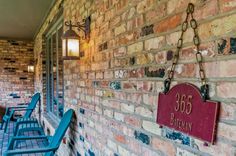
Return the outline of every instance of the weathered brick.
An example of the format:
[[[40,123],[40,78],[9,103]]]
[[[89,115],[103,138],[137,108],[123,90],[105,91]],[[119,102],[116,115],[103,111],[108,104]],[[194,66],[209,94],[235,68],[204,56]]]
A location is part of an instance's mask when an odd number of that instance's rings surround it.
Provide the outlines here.
[[[158,49],[164,46],[165,42],[165,38],[162,36],[163,37],[158,37],[150,39],[145,41],[145,50],[153,50]]]
[[[197,156],[197,155],[186,150],[185,149],[177,148],[176,156]]]
[[[144,1],[140,1],[137,5],[137,13],[139,14],[143,13],[148,10],[152,7],[155,1],[153,0],[142,0]]]
[[[167,4],[167,13],[170,14],[174,12],[180,11],[181,10],[185,10],[183,9],[187,8],[189,1],[181,0],[175,1],[177,0],[169,0]],[[193,4],[196,0],[195,1],[193,0]]]
[[[128,115],[126,115],[124,119],[125,123],[126,123],[133,126],[138,127],[142,126],[141,125],[141,120],[134,116]]]
[[[113,49],[114,55],[114,57],[118,57],[123,56],[126,54],[126,48],[125,47],[121,47],[119,48],[118,48],[114,50]]]
[[[170,155],[175,155],[176,151],[176,150],[172,143],[168,142],[158,138],[153,138],[152,141],[152,147],[162,151],[162,152],[167,153],[165,154],[172,156]]]
[[[122,156],[126,156],[130,155],[130,152],[124,148],[120,146],[118,146],[118,150],[120,155]]]
[[[143,48],[143,42],[138,42],[133,44],[129,46],[128,45],[128,49],[127,53],[129,54],[133,54],[137,52],[142,52]]]
[[[235,92],[236,83],[226,82],[222,82],[218,84],[217,87],[217,95],[222,98],[232,98],[236,97],[236,90]]]
[[[142,128],[149,132],[150,132],[157,135],[161,136],[161,129],[159,128],[159,124],[158,126],[155,122],[146,121],[144,120],[142,124]]]
[[[126,104],[122,103],[124,104],[121,104],[121,111],[124,112],[129,113],[133,113],[134,111],[134,105]]]
[[[136,107],[135,109],[135,113],[141,116],[149,118],[153,118],[153,114],[149,109],[142,107]]]
[[[236,8],[236,2],[233,0],[220,0],[219,2],[220,10],[221,12],[225,12],[230,11]]]
[[[114,33],[115,31],[115,36],[119,35],[120,34],[125,32],[126,30],[126,25],[124,24],[119,25],[121,26],[116,27]]]
[[[235,114],[234,116],[236,108],[236,104],[234,103],[225,103],[221,102],[220,109],[220,119],[230,120],[234,120],[234,119],[236,116]]]
[[[109,117],[112,118],[113,118],[113,111],[108,109],[104,109],[104,115]]]
[[[135,131],[134,134],[135,138],[144,143],[148,145],[150,144],[150,137],[147,135],[139,131]]]
[[[204,146],[203,142],[201,141],[195,140],[197,141],[195,141],[198,146],[199,150],[212,155],[217,155],[226,156],[233,155],[235,154],[235,150],[232,145],[221,142],[217,142],[217,143],[213,145],[215,146],[210,146],[210,149],[209,146]]]
[[[116,143],[113,141],[109,139],[107,141],[107,146],[109,147],[116,152],[117,152],[118,148]]]
[[[157,95],[147,94],[143,94],[143,103],[148,105],[155,106],[156,104],[157,99]]]
[[[232,140],[235,141],[236,139],[236,125],[221,123],[219,123],[218,126],[218,135],[228,139],[228,140]]]
[[[202,2],[203,3],[199,6],[201,7],[195,11],[194,15],[198,21],[199,20],[206,19],[208,17],[216,15],[218,12],[218,2],[217,2],[213,0],[208,0],[210,1]]]
[[[222,61],[218,62],[218,61],[206,63],[205,62],[206,74],[209,77],[234,77],[236,76],[236,72],[234,68],[231,68],[236,65],[236,61],[232,60],[227,60],[229,61]],[[214,70],[214,69],[218,69],[219,70]]]
[[[215,36],[219,36],[225,34],[227,34],[236,30],[236,15],[232,15],[222,18],[213,20],[213,21],[203,24],[199,26],[199,36],[201,36],[201,39],[204,40],[208,39]]]
[[[149,64],[153,62],[154,58],[154,56],[150,53],[148,54],[138,54],[136,57],[136,64],[141,65]]]
[[[179,77],[196,77],[196,72],[197,74],[196,70],[197,72],[196,66],[198,65],[194,64],[179,64],[181,65],[177,65],[176,68],[176,75],[174,76]]]
[[[154,10],[151,10],[145,13],[145,17],[147,22],[151,22],[158,19],[163,18],[166,14],[166,5],[165,3],[161,3],[161,4],[155,6]],[[159,11],[156,11],[157,10]]]
[[[144,19],[143,15],[140,15],[140,16],[132,18],[131,20],[127,21],[127,31],[130,31],[135,29],[143,25],[144,25]]]
[[[122,121],[123,123],[124,119],[124,115],[120,113],[116,112],[114,114],[114,118],[119,121]]]
[[[159,52],[155,55],[155,59],[156,63],[161,64],[162,64],[166,63],[167,59],[167,52]]]

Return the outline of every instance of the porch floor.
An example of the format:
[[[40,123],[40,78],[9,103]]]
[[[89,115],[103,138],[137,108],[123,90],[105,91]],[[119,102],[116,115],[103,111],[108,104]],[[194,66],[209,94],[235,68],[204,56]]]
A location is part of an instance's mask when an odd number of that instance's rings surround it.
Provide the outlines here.
[[[42,140],[34,140],[20,141],[15,144],[15,149],[33,149],[47,146],[48,142],[44,140],[40,139]],[[3,156],[3,155],[7,148],[8,143],[10,139],[13,135],[13,128],[14,124],[15,123],[11,122],[8,128],[8,132],[6,133],[4,133],[4,130],[0,130],[0,152],[1,156]],[[35,132],[28,132],[23,135],[27,136],[36,135],[39,133]],[[44,154],[22,154],[22,156],[41,156]],[[17,156],[19,156],[18,154]]]

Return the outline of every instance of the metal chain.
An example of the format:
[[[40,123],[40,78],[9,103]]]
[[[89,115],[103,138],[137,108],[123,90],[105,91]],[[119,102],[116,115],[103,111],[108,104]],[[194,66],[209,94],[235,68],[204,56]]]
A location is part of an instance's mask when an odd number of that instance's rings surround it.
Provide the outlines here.
[[[194,10],[194,5],[191,3],[189,3],[186,12],[187,14],[185,20],[182,24],[182,30],[181,35],[177,43],[177,49],[174,55],[172,60],[173,60],[172,64],[171,69],[168,74],[168,78],[164,81],[164,93],[168,92],[172,80],[174,76],[174,72],[179,59],[179,52],[181,51],[183,44],[183,36],[186,31],[187,31],[188,27],[189,24],[190,23],[190,25],[194,32],[193,42],[196,47],[197,52],[196,55],[196,59],[199,66],[199,74],[202,84],[201,91],[204,99],[206,99],[208,96],[208,86],[206,83],[206,79],[205,72],[203,66],[203,57],[200,51],[200,39],[197,30],[198,25],[196,20],[195,20],[193,16]],[[191,16],[190,22],[189,22],[188,24],[188,21]]]

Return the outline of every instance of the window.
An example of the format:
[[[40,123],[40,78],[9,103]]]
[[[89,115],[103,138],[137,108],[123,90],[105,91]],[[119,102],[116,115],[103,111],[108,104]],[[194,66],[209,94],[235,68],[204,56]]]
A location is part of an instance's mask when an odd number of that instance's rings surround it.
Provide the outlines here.
[[[46,43],[47,53],[46,64],[47,86],[46,88],[47,92],[46,97],[47,107],[47,111],[55,116],[60,118],[63,116],[64,104],[64,95],[63,74],[63,69],[62,48],[62,41],[61,37],[63,33],[62,20],[61,18],[51,29],[46,36]]]

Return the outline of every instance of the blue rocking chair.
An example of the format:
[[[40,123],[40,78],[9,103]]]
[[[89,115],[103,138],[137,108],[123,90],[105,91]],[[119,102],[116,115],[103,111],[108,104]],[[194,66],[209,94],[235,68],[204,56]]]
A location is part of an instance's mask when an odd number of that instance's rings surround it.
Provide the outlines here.
[[[5,125],[4,132],[6,132],[8,127],[8,125],[11,119],[14,115],[15,112],[24,111],[25,111],[25,113],[23,117],[22,118],[30,118],[30,117],[36,106],[36,105],[40,99],[40,93],[35,93],[37,94],[34,94],[30,103],[30,104],[27,105],[29,106],[23,106],[11,107],[7,107],[6,109],[5,116],[4,114],[3,119],[0,129],[3,129],[4,124]],[[20,118],[18,119],[16,120],[18,121]]]
[[[44,156],[54,156],[54,155],[56,151],[59,147],[62,140],[69,126],[73,116],[73,112],[75,112],[71,109],[67,111],[62,118],[58,127],[55,132],[55,133],[52,137],[43,135],[41,136],[34,136],[30,137],[24,136],[20,136],[12,137],[8,145],[7,151],[4,154],[4,156],[10,156],[20,154],[28,154],[45,153]],[[44,139],[48,141],[48,146],[42,148],[26,149],[15,149],[14,151],[14,143],[18,141],[34,140],[38,140],[36,139]]]

